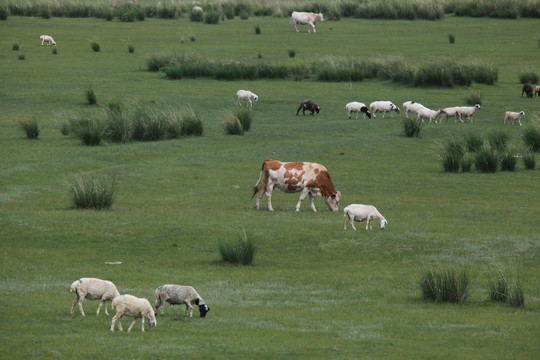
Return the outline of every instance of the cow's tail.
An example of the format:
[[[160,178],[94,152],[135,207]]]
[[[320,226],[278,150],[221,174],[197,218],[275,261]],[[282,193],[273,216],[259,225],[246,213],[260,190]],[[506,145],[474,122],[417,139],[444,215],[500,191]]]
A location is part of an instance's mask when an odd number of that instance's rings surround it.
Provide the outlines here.
[[[262,181],[263,177],[263,176],[265,173],[265,163],[264,161],[261,169],[259,178],[257,182],[253,188],[252,198],[257,194],[262,187],[265,186],[266,181]]]

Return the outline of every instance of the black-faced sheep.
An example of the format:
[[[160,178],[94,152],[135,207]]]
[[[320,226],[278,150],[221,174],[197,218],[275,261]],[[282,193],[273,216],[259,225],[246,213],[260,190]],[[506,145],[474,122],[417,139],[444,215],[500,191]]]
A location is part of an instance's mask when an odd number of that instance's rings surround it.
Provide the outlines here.
[[[372,114],[370,112],[368,108],[364,103],[360,102],[351,102],[347,104],[346,105],[345,109],[346,108],[349,119],[351,118],[351,113],[356,113],[356,119],[358,119],[358,115],[363,112],[363,117],[365,120],[366,114],[368,118],[371,118]]]
[[[117,296],[112,302],[112,309],[116,309],[116,315],[113,317],[110,330],[113,331],[116,323],[120,331],[124,331],[121,324],[121,318],[125,315],[133,318],[133,321],[127,331],[130,332],[137,319],[141,317],[142,325],[142,331],[145,332],[144,325],[145,318],[151,331],[157,324],[154,311],[148,299],[140,298],[128,294]]]
[[[526,96],[526,97],[531,98],[533,97],[533,89],[532,85],[528,84],[529,83],[524,83],[522,87],[522,93],[521,95],[522,97],[525,92]]]
[[[458,107],[457,111],[457,115],[459,120],[461,121],[464,116],[466,120],[467,121],[471,120],[471,123],[474,115],[477,110],[481,109],[481,106],[478,104],[473,105],[475,106],[469,107]]]
[[[369,106],[374,118],[376,118],[376,112],[380,112],[384,113],[382,114],[383,119],[386,113],[390,113],[392,118],[392,111],[394,111],[398,114],[400,113],[400,109],[394,104],[390,101],[374,101]]]
[[[316,103],[311,100],[306,99],[301,102],[296,115],[298,116],[300,110],[302,109],[304,117],[305,115],[305,110],[307,110],[311,112],[310,116],[311,115],[314,116],[314,112],[316,111],[318,115],[320,108]]]
[[[97,312],[98,315],[103,304],[105,307],[105,311],[106,315],[109,315],[107,310],[106,301],[111,300],[120,295],[115,285],[111,281],[94,278],[82,278],[72,283],[69,291],[75,294],[75,298],[72,305],[71,312],[72,316],[74,313],[74,309],[77,303],[79,304],[79,308],[82,315],[85,316],[82,304],[85,298],[91,300],[101,300]]]
[[[52,45],[56,46],[56,43],[52,37],[48,35],[41,35],[40,38],[42,47],[46,41],[47,42],[47,46],[51,45],[49,44],[54,44]]]
[[[520,127],[521,125],[521,116],[525,115],[525,113],[524,111],[518,112],[520,113],[516,112],[506,111],[508,112],[505,112],[504,124],[511,121],[513,125],[516,121],[519,123]]]
[[[258,96],[254,93],[248,90],[238,90],[236,94],[237,96],[237,103],[240,107],[241,105],[241,100],[246,100],[249,104],[250,107],[252,107],[252,103],[251,99],[256,102],[258,100]]]
[[[186,317],[192,317],[193,308],[192,304],[198,305],[200,314],[200,317],[205,317],[210,308],[207,306],[202,298],[192,286],[185,286],[181,285],[167,284],[159,287],[155,290],[156,298],[156,312],[161,308],[161,315],[164,316],[164,312],[163,305],[167,302],[172,305],[182,304],[186,304]]]

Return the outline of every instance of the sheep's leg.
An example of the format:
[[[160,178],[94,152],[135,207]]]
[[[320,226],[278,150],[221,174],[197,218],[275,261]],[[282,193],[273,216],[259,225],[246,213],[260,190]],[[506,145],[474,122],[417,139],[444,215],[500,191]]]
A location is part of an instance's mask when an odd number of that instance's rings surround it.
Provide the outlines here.
[[[112,321],[110,331],[114,331],[115,324],[117,324],[120,331],[124,331],[123,330],[121,323],[121,318],[123,314],[120,312],[119,312],[113,317]]]
[[[137,318],[134,318],[130,326],[129,327],[127,332],[130,332],[132,328],[136,322]],[[144,333],[144,321],[142,322],[143,324],[143,330],[142,330]]]
[[[85,314],[82,303],[83,303],[85,296],[83,296],[79,295],[79,299],[78,303],[80,311],[83,317],[84,315],[85,317]]]
[[[71,315],[73,315],[74,314],[74,310],[77,303],[79,299],[78,293],[76,293],[72,306],[71,311]]]
[[[350,223],[354,231],[355,230],[356,231],[357,230],[354,225],[354,218],[352,218],[351,220],[350,218]]]

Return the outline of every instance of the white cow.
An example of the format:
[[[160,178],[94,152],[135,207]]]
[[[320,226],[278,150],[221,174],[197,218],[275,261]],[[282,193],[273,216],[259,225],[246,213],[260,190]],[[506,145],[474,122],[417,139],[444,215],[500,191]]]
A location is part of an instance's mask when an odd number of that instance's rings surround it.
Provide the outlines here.
[[[40,38],[42,47],[46,41],[48,46],[52,43],[55,47],[56,45],[56,43],[52,37],[48,35],[41,35]]]
[[[252,100],[257,101],[258,100],[258,96],[250,91],[248,90],[238,90],[236,94],[238,99],[237,105],[241,106],[241,100],[246,100],[248,101],[250,106],[252,107],[252,103],[251,99],[254,99]]]
[[[318,22],[324,22],[323,13],[300,12],[294,11],[291,16],[290,27],[290,31],[292,31],[293,27],[297,30],[295,31],[298,32],[297,24],[306,25],[310,26],[313,30],[314,33],[316,33],[315,24]],[[308,34],[312,31],[308,26]]]

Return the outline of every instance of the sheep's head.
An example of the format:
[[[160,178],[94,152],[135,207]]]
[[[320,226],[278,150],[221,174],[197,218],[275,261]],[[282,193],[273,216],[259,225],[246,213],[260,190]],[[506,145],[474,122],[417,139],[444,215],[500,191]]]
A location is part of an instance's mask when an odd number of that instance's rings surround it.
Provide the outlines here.
[[[368,117],[369,118],[371,118],[371,114],[369,110],[366,106],[362,106],[361,108],[361,112],[365,113]]]
[[[254,101],[258,101],[258,96],[254,94],[253,93],[253,97]]]
[[[317,113],[318,114],[320,110],[320,108],[317,104],[315,107],[315,110]]]
[[[157,324],[157,322],[155,318],[151,319],[147,319],[147,324],[150,330],[152,331],[155,327]]]
[[[383,230],[384,230],[385,227],[387,223],[388,223],[386,219],[382,219],[381,221],[380,219],[380,229]]]
[[[205,304],[201,304],[203,305],[199,305],[199,307],[200,317],[202,318],[206,316],[206,313],[210,311],[210,308]]]
[[[395,106],[397,105],[392,104],[392,110],[396,111],[399,115],[400,114],[400,110],[399,107]]]
[[[341,195],[341,194],[338,190],[336,193],[331,195],[327,197],[325,197],[325,202],[327,206],[329,209],[330,210],[334,212],[339,210],[339,202]]]

